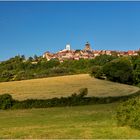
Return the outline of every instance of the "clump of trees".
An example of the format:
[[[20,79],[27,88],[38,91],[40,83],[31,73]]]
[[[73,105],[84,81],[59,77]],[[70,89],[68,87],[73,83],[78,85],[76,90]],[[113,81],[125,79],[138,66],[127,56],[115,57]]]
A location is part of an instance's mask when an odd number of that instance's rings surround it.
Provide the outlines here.
[[[0,82],[14,81],[19,80],[31,79],[36,78],[48,77],[53,76],[57,76],[73,74],[85,73],[89,73],[92,66],[97,63],[97,62],[99,58],[97,56],[97,60],[84,59],[76,60],[65,60],[64,62],[60,63],[61,62],[57,59],[52,59],[49,61],[48,62],[45,58],[39,57],[35,55],[34,57],[30,57],[27,59],[24,58],[26,57],[22,55],[22,56],[19,55],[2,62],[0,64]]]
[[[103,64],[104,65],[94,65],[91,70],[91,75],[95,77],[96,78],[102,79],[106,79],[111,81],[116,82],[127,84],[140,86],[140,56],[132,56],[130,57],[121,57],[113,59],[112,60],[108,62]]]
[[[96,78],[103,79],[105,79],[116,82],[128,84],[140,86],[140,56],[131,56],[119,57],[116,55],[101,55],[94,58],[96,59],[90,59],[70,60],[65,60],[65,61],[61,63],[58,59],[52,59],[48,61],[44,58],[36,56],[25,59],[24,55],[20,56],[20,55],[9,59],[9,60],[1,62],[0,65],[0,82],[14,81],[19,80],[48,77],[53,76],[57,76],[75,74],[85,73],[89,73]]]
[[[133,84],[133,66],[130,60],[125,58],[120,58],[116,59],[104,65],[102,69],[103,73],[106,77],[107,79],[111,81],[123,83],[128,84]]]
[[[2,94],[4,95],[0,95],[0,109],[4,109],[2,110],[8,109],[12,107],[15,101],[10,94]]]
[[[14,81],[18,80],[22,80],[29,79],[46,77],[55,76],[66,75],[80,73],[87,73],[89,70],[91,66],[90,64],[90,60],[88,60],[80,59],[79,61],[73,60],[66,60],[62,63],[57,59],[53,59],[49,61],[48,62],[45,58],[34,56],[34,58],[30,57],[27,59],[26,60],[24,56],[20,56],[21,55],[17,56],[13,57],[15,58],[10,58],[9,60],[1,62],[0,65],[0,82]]]

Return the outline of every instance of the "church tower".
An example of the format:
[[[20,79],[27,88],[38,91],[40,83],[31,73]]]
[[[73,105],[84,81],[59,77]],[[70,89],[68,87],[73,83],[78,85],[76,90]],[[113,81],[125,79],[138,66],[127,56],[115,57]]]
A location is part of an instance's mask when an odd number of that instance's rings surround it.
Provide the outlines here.
[[[91,51],[91,47],[88,41],[85,45],[85,46],[84,50],[87,51]]]

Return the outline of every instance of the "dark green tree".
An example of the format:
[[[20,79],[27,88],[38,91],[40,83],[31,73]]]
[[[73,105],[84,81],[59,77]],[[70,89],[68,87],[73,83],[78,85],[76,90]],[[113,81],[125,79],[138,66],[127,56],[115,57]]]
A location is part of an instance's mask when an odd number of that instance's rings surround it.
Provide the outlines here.
[[[133,66],[130,60],[126,58],[121,58],[114,60],[110,62],[109,62],[103,66],[103,72],[106,77],[107,77],[107,79],[112,81],[117,82],[128,84],[133,84]]]

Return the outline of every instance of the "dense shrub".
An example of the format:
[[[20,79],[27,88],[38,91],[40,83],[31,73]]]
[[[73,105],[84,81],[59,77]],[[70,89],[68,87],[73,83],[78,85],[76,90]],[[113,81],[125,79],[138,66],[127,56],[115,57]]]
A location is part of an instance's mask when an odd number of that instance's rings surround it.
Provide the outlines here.
[[[135,85],[139,85],[140,83],[140,57],[136,57],[133,63],[133,69],[134,67],[133,76],[134,74],[133,80]]]
[[[67,97],[63,97],[57,98],[57,97],[50,99],[29,99],[21,101],[13,100],[11,96],[12,95],[5,94],[0,96],[0,109],[11,109],[9,108],[16,109],[20,109],[37,108],[41,108],[54,107],[71,106],[85,105],[100,104],[105,104],[120,101],[124,101],[128,100],[128,99],[133,97],[138,96],[140,95],[140,92],[137,92],[137,93],[125,96],[109,97],[89,97],[85,96],[88,94],[88,90],[87,88],[83,88],[81,89],[80,89],[78,94],[76,93],[72,94],[72,95]]]
[[[8,109],[12,107],[14,100],[13,100],[11,95],[7,94],[2,94],[4,95],[0,95],[0,109]]]
[[[140,129],[140,97],[135,97],[137,98],[133,98],[128,100],[124,102],[117,108],[117,112],[116,116],[118,124],[122,126],[127,125],[134,128]]]
[[[102,79],[106,79],[111,81],[116,82],[127,84],[139,86],[140,82],[140,56],[136,56],[118,57],[118,58],[116,57],[112,58],[108,56],[104,55],[102,55],[95,58],[92,64],[93,65],[91,69],[91,76],[94,76],[95,78]]]
[[[117,82],[128,84],[133,84],[133,67],[129,59],[124,58],[121,58],[114,60],[108,63],[103,66],[103,72],[107,78],[107,79],[112,81]]]
[[[90,72],[91,76],[95,76],[101,68],[101,66],[96,66],[96,65],[92,67],[91,70],[91,74]]]
[[[87,88],[83,88],[79,90],[79,94],[77,94],[75,93],[70,96],[66,97],[57,98],[57,97],[50,99],[44,99],[46,100],[40,99],[29,99],[22,101],[16,101],[12,108],[15,109],[19,109],[34,108],[42,108],[51,107],[66,106],[71,106],[80,105],[84,104],[84,98],[87,94],[88,92]]]
[[[64,67],[55,67],[51,69],[50,69],[49,73],[52,74],[61,75],[62,74],[66,74],[70,72],[68,68]]]
[[[117,58],[117,56],[109,55],[104,54],[96,57],[95,56],[94,63],[96,65],[102,66],[111,61],[112,61],[112,60]]]
[[[72,74],[89,73],[96,78],[102,79],[106,79],[117,82],[128,84],[138,85],[139,87],[140,79],[140,56],[136,56],[118,57],[115,55],[102,55],[98,56],[93,59],[68,60],[63,61],[65,62],[60,63],[58,59],[53,59],[49,61],[48,62],[45,58],[39,57],[35,55],[34,58],[30,57],[27,59],[25,59],[25,56],[21,56],[19,55],[2,62],[0,64],[0,82],[4,82],[20,80],[32,79],[39,78],[55,76],[67,75]]]
[[[104,75],[103,70],[101,66],[96,66],[92,67],[92,69],[90,75],[96,77],[94,78],[102,79],[106,79],[105,74]]]
[[[87,73],[89,72],[91,67],[92,67],[92,61],[87,59],[74,60],[65,60],[64,62],[60,63],[58,59],[53,59],[49,61],[47,61],[47,59],[40,57],[35,56],[34,58],[30,57],[28,59],[24,59],[26,58],[22,56],[16,56],[14,57],[9,59],[9,60],[1,62],[0,65],[0,82],[3,82],[21,80],[30,79],[48,77],[53,76],[57,76],[73,74],[82,73]]]

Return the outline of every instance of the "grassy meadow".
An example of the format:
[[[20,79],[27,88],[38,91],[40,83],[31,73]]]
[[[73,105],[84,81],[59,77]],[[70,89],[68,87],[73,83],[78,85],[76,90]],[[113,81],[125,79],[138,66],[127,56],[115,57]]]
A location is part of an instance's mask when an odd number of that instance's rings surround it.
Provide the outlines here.
[[[5,138],[13,139],[14,138],[32,138],[36,139],[45,138],[52,138],[50,139],[57,138],[59,139],[64,138],[80,138],[84,139],[97,138],[104,138],[108,139],[115,138],[140,138],[140,131],[131,128],[126,126],[124,127],[118,127],[115,118],[115,110],[118,104],[114,103],[112,104],[105,104],[85,106],[69,107],[54,108],[40,109],[18,110],[0,111],[0,139]]]
[[[139,88],[132,86],[117,83],[113,83],[113,82],[96,79],[92,77],[91,77],[87,74],[80,74],[78,75],[62,76],[58,77],[54,77],[37,79],[27,80],[10,82],[6,82],[0,83],[0,94],[7,93],[11,94],[12,95],[14,99],[22,100],[30,98],[37,99],[35,98],[41,99],[57,97],[66,96],[70,95],[75,92],[76,92],[81,88],[88,88],[88,96],[115,96],[131,94],[139,90]]]
[[[100,138],[112,139],[119,138],[119,139],[126,138],[140,138],[140,131],[131,128],[126,126],[122,127],[118,126],[115,117],[115,110],[119,103],[113,103],[111,104],[102,104],[81,106],[69,107],[57,107],[51,108],[33,109],[11,110],[0,110],[0,139],[12,139],[17,138],[34,139],[49,138],[53,139],[55,138],[60,139],[77,138],[81,139]],[[11,93],[14,99],[23,100],[29,98],[38,98],[40,99],[64,96],[68,96],[77,91],[81,88],[88,88],[89,91],[88,96],[114,96],[125,95],[134,93],[139,90],[139,88],[132,86],[110,82],[92,78],[87,74],[79,74],[81,75],[76,75],[57,77],[46,78],[30,80],[19,81],[13,82],[6,82],[0,83],[0,93]]]

